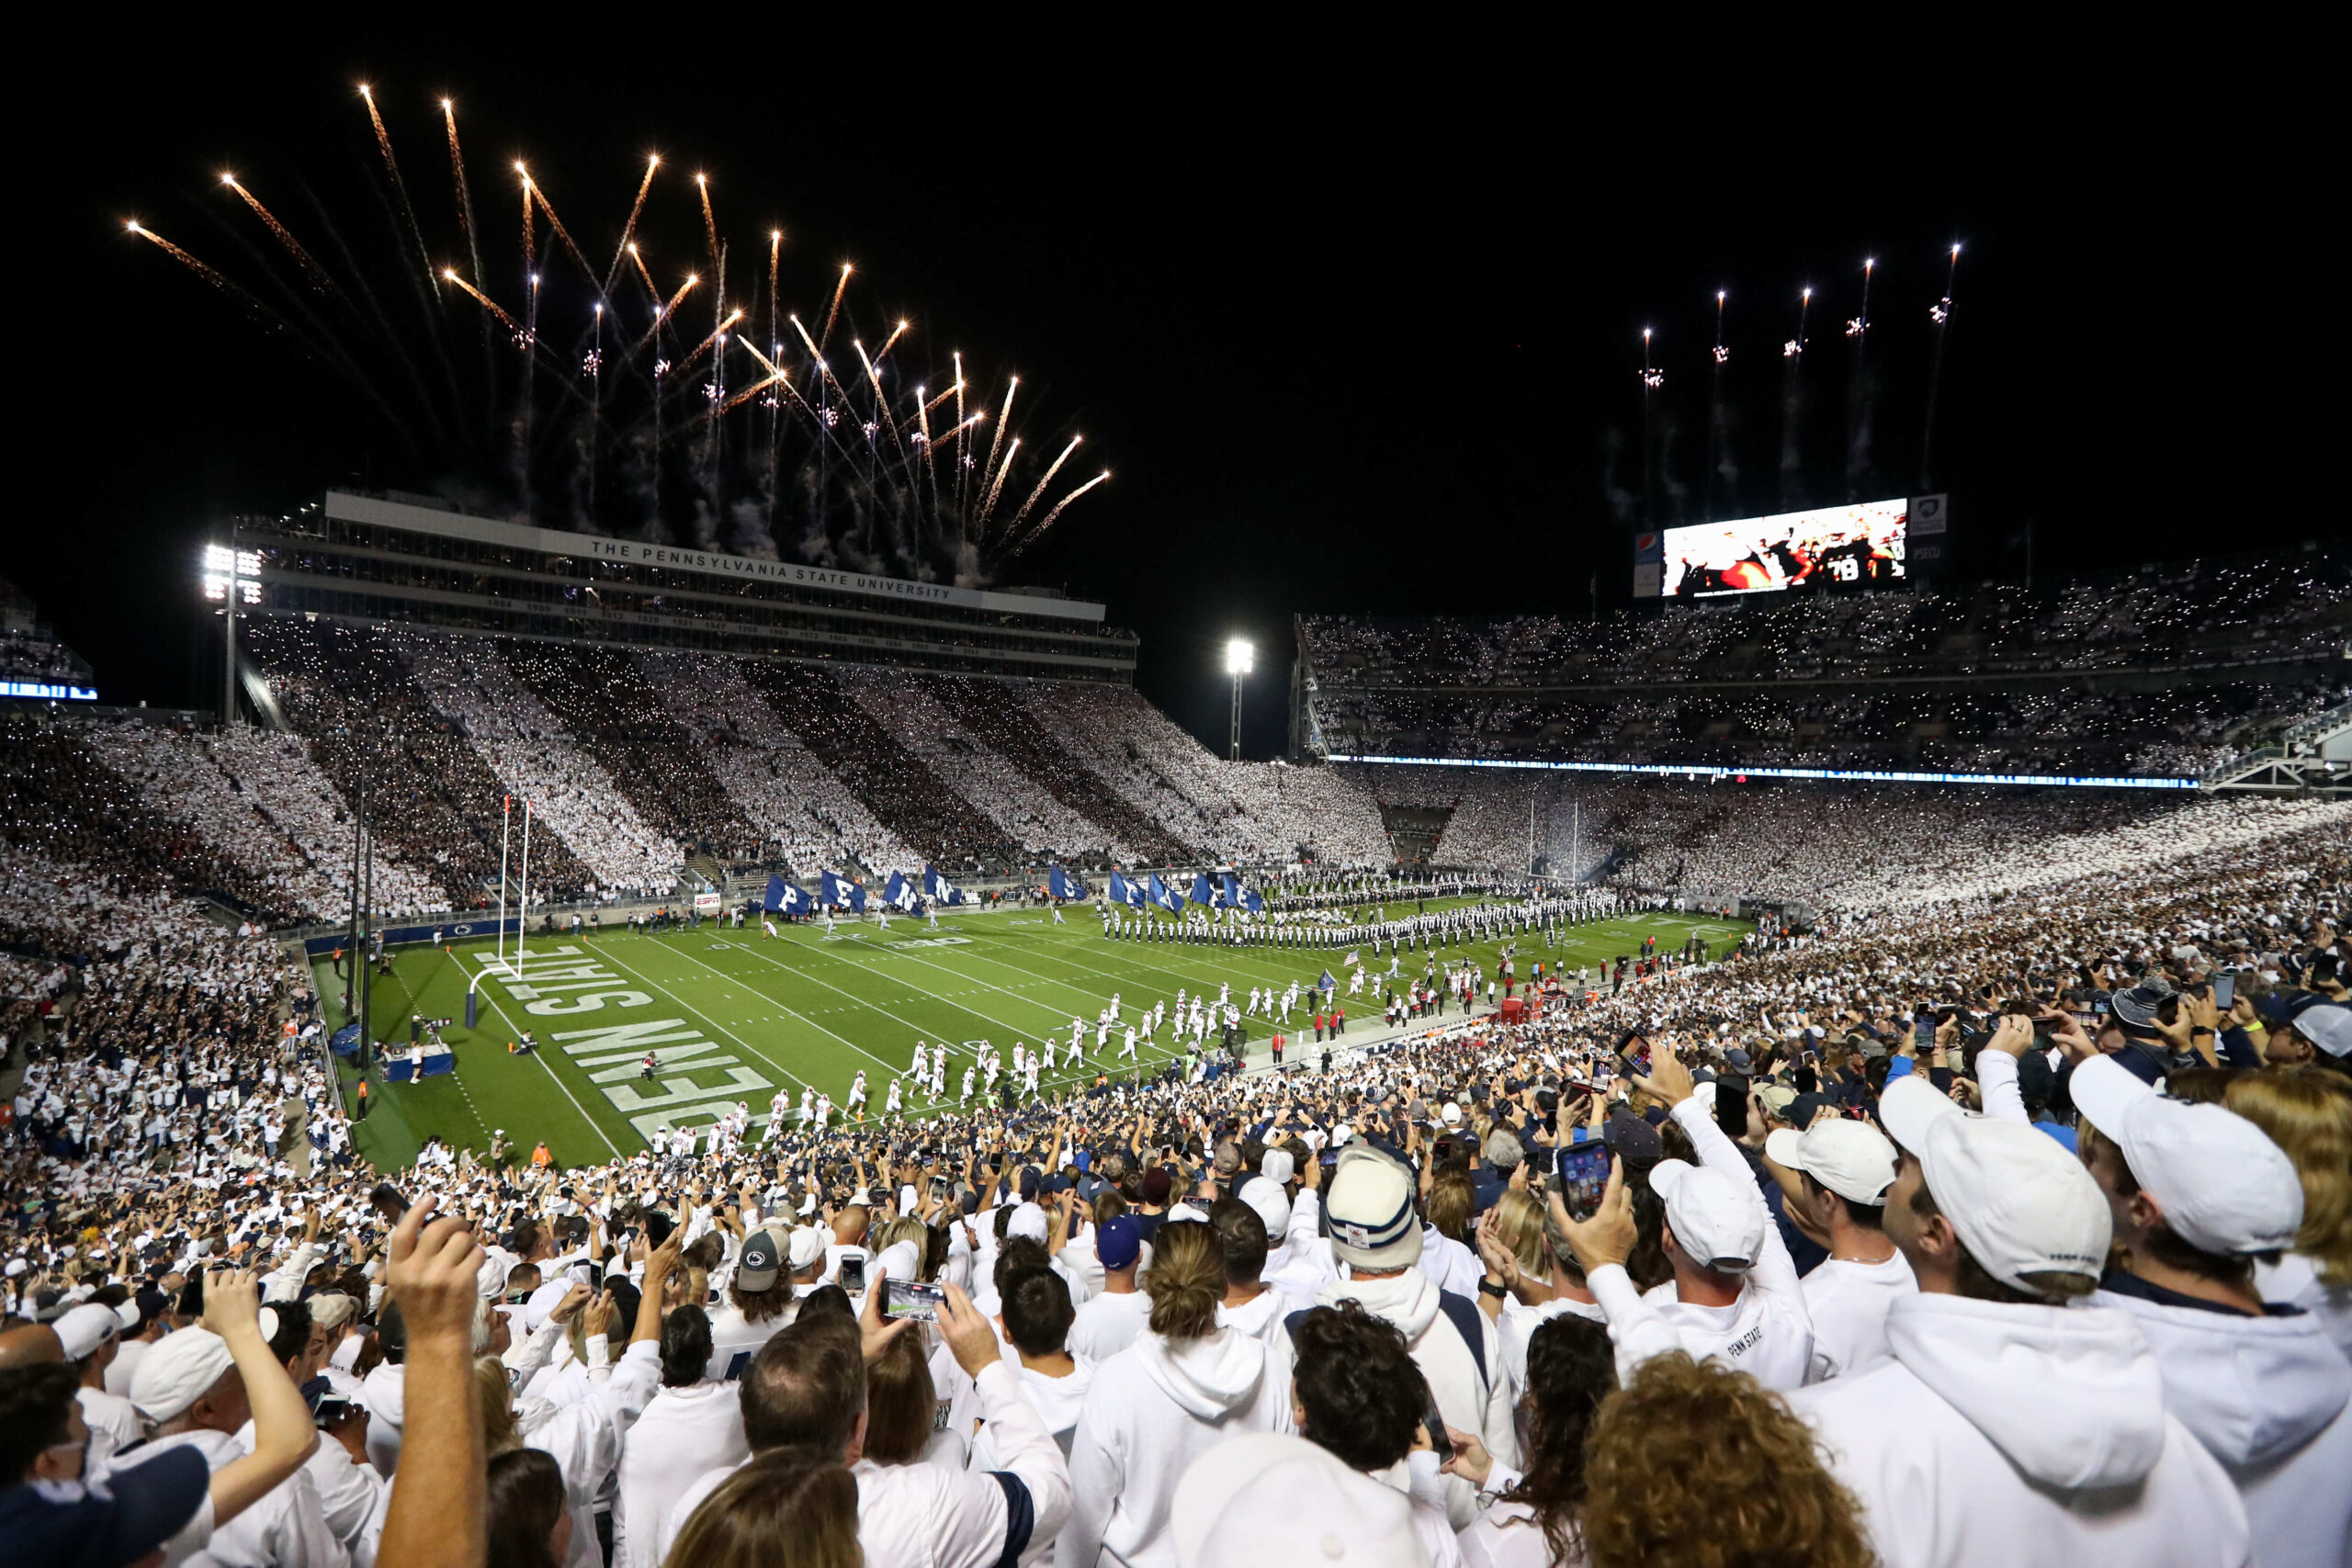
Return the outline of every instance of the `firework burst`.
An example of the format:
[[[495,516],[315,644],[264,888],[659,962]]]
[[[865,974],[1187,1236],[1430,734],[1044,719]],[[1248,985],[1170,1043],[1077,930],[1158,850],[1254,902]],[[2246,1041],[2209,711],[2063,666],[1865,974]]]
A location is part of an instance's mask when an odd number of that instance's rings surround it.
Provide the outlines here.
[[[527,163],[515,161],[520,224],[479,225],[453,99],[421,99],[410,133],[448,160],[440,230],[424,213],[430,193],[405,182],[397,151],[401,116],[379,83],[358,88],[366,125],[355,120],[363,186],[314,192],[311,217],[288,224],[233,175],[214,187],[267,227],[276,249],[239,246],[243,263],[225,271],[138,223],[127,226],[358,391],[380,419],[396,482],[440,493],[470,510],[572,530],[672,541],[933,580],[979,582],[1049,531],[1075,500],[1109,479],[1108,470],[1049,495],[1080,439],[1066,429],[1032,441],[1012,418],[1020,378],[969,378],[958,351],[938,375],[919,325],[892,312],[870,353],[849,263],[812,281],[814,335],[791,308],[790,260],[783,229],[767,226],[766,299],[729,294],[728,240],[707,174],[668,177],[657,154],[617,183],[605,231],[593,216],[576,232],[594,246],[616,234],[602,277]],[[689,328],[679,311],[690,294],[711,300],[707,324]],[[492,254],[504,228],[516,252]]]

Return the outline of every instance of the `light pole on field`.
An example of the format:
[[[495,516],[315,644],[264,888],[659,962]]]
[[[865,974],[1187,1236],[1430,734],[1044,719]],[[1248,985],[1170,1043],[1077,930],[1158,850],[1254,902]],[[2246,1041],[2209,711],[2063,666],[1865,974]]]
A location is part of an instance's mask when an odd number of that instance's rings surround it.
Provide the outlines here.
[[[1242,681],[1254,668],[1254,649],[1247,639],[1232,638],[1227,644],[1225,668],[1232,679],[1229,761],[1240,761],[1242,697]]]

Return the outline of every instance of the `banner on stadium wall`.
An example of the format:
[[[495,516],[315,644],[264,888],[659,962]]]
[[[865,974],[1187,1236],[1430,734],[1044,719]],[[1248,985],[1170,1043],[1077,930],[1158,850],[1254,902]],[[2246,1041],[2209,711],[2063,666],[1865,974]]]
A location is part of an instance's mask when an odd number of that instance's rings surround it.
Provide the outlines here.
[[[2085,776],[1849,770],[1702,764],[1644,764],[1551,761],[1330,754],[1327,761],[1335,762],[1587,772],[1744,781],[1752,777],[1875,783],[1914,783],[1994,785],[2100,787],[2164,790],[2197,789],[2200,781],[2186,777]]]
[[[722,895],[716,891],[705,891],[694,895],[693,908],[696,913],[707,916],[715,916],[720,911],[723,901]]]
[[[432,942],[437,931],[445,942],[469,941],[499,935],[502,923],[494,914],[466,919],[443,919],[436,922],[384,928],[374,934],[388,946]],[[322,956],[348,944],[349,931],[341,931],[305,939],[304,951],[311,957]],[[507,916],[503,929],[508,935],[522,930],[522,917],[518,914]]]

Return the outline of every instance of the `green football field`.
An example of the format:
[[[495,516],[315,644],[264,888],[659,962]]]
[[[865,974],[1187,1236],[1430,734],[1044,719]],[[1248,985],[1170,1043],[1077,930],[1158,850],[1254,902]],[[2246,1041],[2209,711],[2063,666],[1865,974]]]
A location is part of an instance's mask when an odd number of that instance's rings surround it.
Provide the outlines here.
[[[383,1168],[408,1164],[426,1135],[481,1151],[502,1127],[524,1152],[543,1137],[562,1165],[593,1164],[639,1150],[659,1126],[700,1126],[740,1100],[763,1115],[780,1089],[797,1100],[805,1083],[842,1104],[855,1072],[866,1072],[872,1113],[880,1114],[891,1078],[907,1070],[917,1040],[949,1045],[948,1095],[952,1103],[978,1043],[988,1039],[1009,1060],[1012,1043],[1066,1043],[1072,1017],[1092,1021],[1115,992],[1129,1020],[1156,1002],[1230,984],[1238,1004],[1253,986],[1312,985],[1329,965],[1354,1024],[1377,1021],[1380,1004],[1372,993],[1348,999],[1342,949],[1288,950],[1104,940],[1092,912],[1074,909],[1058,928],[1045,910],[946,914],[934,932],[919,920],[845,921],[830,939],[820,927],[790,926],[771,941],[755,925],[635,935],[616,929],[581,937],[533,936],[519,979],[497,972],[491,942],[395,951],[393,976],[375,977],[370,1006],[374,1036],[404,1050],[411,1014],[451,1018],[457,1072],[404,1085],[370,1073],[370,1116],[356,1131],[359,1151]],[[1539,959],[1576,967],[1636,953],[1646,936],[1666,952],[1695,931],[1718,953],[1750,928],[1746,921],[1643,914],[1571,929],[1549,950],[1539,934],[1518,939],[1521,974]],[[1439,950],[1441,960],[1474,957],[1492,975],[1498,942]],[[466,988],[483,970],[478,1028],[464,1028]],[[1174,1053],[1167,1028],[1157,1047],[1139,1045],[1147,1070]],[[335,998],[342,989],[323,961],[317,966],[320,995]],[[539,1043],[535,1054],[509,1055],[506,1044],[528,1029]],[[1399,974],[1417,978],[1430,954],[1406,952]],[[1076,1085],[1085,1068],[1045,1074],[1044,1086]],[[909,1112],[939,1109],[909,1084]],[[1114,1031],[1106,1065],[1127,1073]],[[1263,1019],[1247,1019],[1253,1042],[1271,1032]],[[642,1075],[648,1051],[658,1058],[652,1079]]]

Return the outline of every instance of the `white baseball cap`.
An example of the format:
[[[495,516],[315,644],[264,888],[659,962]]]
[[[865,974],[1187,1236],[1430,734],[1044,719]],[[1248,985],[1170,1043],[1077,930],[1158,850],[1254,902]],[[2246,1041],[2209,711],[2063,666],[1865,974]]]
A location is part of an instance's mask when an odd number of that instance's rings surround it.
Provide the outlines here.
[[[2025,1275],[2057,1271],[2098,1278],[2104,1269],[2112,1230],[2110,1211],[2097,1183],[2075,1155],[2030,1124],[1965,1112],[1916,1073],[1890,1081],[1880,1100],[1880,1118],[1891,1138],[1919,1159],[1927,1187],[1970,1255],[1993,1277],[2031,1295],[2042,1293]]]
[[[1321,1447],[1295,1436],[1266,1433],[1234,1437],[1211,1448],[1186,1470],[1175,1492],[1170,1525],[1179,1568],[1253,1568],[1271,1562],[1326,1564],[1333,1568],[1420,1568],[1427,1561],[1417,1541],[1408,1495],[1356,1472]]]
[[[73,1308],[55,1319],[51,1325],[61,1343],[65,1359],[78,1362],[98,1350],[121,1327],[120,1320],[113,1306],[86,1303]]]
[[[829,1231],[818,1226],[805,1226],[793,1229],[788,1240],[788,1256],[791,1271],[796,1274],[803,1273],[825,1257],[831,1237]]]
[[[1765,1144],[1766,1156],[1783,1168],[1805,1172],[1826,1189],[1855,1202],[1882,1205],[1896,1172],[1896,1150],[1885,1135],[1867,1123],[1851,1120],[1815,1117],[1804,1133],[1783,1127],[1770,1134]]]
[[[2237,1255],[2286,1249],[2293,1245],[2304,1214],[2304,1194],[2293,1162],[2256,1124],[2220,1105],[2188,1103],[2161,1094],[2110,1058],[2102,1055],[2080,1064],[2070,1080],[2069,1092],[2081,1116],[2119,1146],[2133,1179],[2157,1204],[2170,1227],[2192,1246],[2209,1253]]]
[[[1653,1168],[1648,1179],[1651,1189],[1665,1201],[1667,1218],[1679,1247],[1692,1260],[1720,1271],[1737,1272],[1751,1268],[1761,1252],[1768,1217],[1759,1191],[1717,1172],[1679,1160],[1668,1158]]]

